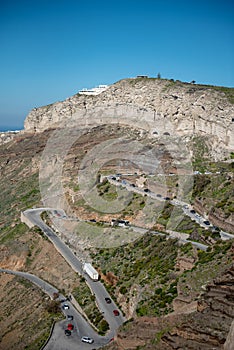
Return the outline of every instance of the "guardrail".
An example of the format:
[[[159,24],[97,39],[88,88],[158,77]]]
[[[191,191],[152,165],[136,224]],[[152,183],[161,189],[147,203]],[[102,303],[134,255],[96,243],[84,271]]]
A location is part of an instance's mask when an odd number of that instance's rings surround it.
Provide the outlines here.
[[[50,340],[51,337],[56,323],[56,321],[53,321],[53,323],[51,327],[50,333],[46,341],[42,346],[40,349],[41,350],[43,350],[46,346]]]

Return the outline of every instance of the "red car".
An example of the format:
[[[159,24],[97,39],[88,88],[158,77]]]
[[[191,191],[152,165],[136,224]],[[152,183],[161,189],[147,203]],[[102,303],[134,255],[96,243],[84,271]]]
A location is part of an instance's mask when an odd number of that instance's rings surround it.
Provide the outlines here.
[[[69,323],[67,327],[68,330],[70,331],[74,329],[74,325],[70,323]]]
[[[117,310],[113,310],[113,313],[115,316],[119,316],[119,311]]]

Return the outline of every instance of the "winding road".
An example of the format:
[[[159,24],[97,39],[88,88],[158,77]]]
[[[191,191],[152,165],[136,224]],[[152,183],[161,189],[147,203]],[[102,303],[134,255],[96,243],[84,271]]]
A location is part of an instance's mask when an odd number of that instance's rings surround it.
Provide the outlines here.
[[[61,302],[61,309],[63,313],[66,318],[63,320],[55,324],[52,335],[47,343],[43,349],[46,350],[73,350],[94,349],[94,344],[86,344],[82,343],[81,339],[83,335],[91,337],[94,340],[95,348],[101,347],[107,344],[111,340],[110,335],[103,337],[99,336],[77,310],[69,300],[66,300],[65,296],[59,293],[59,299]],[[36,276],[27,272],[15,271],[7,269],[0,269],[0,273],[5,273],[15,275],[28,280],[37,286],[45,292],[53,300],[53,293],[58,293],[58,290],[53,286],[47,282]],[[64,332],[69,322],[67,319],[67,315],[72,315],[73,317],[72,324],[74,325],[74,329],[71,336],[67,337]],[[67,304],[69,308],[68,310],[63,310],[63,304]]]
[[[78,321],[79,327],[76,328],[79,330],[79,339],[83,336],[89,336],[94,340],[95,348],[101,347],[111,341],[115,335],[118,329],[126,320],[122,314],[118,307],[112,299],[111,304],[107,304],[105,300],[106,296],[111,299],[111,297],[103,285],[100,281],[92,281],[89,276],[83,273],[82,263],[73,253],[70,249],[41,218],[40,214],[46,210],[54,212],[54,209],[48,208],[37,208],[35,209],[31,209],[24,211],[24,216],[33,224],[39,227],[53,244],[58,251],[70,265],[74,271],[81,275],[85,278],[87,283],[95,296],[96,302],[106,321],[108,322],[110,329],[106,337],[102,337],[95,333],[89,324],[83,319],[82,323],[85,327],[81,327]],[[53,343],[57,344],[56,339],[58,338],[52,337],[51,341],[48,344],[49,347],[45,350],[54,349],[59,349],[50,347],[53,338]],[[118,309],[119,313],[119,316],[114,316],[113,311]],[[89,344],[81,344],[83,348],[87,349]],[[65,215],[63,211],[61,211],[61,215]],[[69,349],[73,350],[72,346]]]
[[[125,187],[128,191],[137,193],[143,196],[147,196],[153,199],[160,201],[165,202],[165,198],[162,196],[153,192],[149,190],[146,193],[143,188],[139,188],[137,185],[132,186],[132,183],[126,180],[121,180],[121,174],[117,175],[109,175],[104,177],[111,183],[116,186],[120,186]],[[177,199],[170,199],[170,201],[168,197],[168,202],[174,206],[177,206],[181,208],[186,216],[188,216],[194,221],[202,227],[206,229],[214,229],[214,226],[211,224],[207,225],[205,222],[208,220],[195,212],[190,204]],[[182,243],[186,243],[190,242],[193,245],[202,250],[207,250],[208,246],[197,242],[182,238],[183,234],[179,238],[180,232],[177,232],[178,236],[177,237]],[[234,235],[224,231],[220,229],[220,238],[223,240],[233,239]],[[122,175],[126,176],[130,176],[134,174],[122,174]],[[169,233],[172,238],[174,236]],[[119,180],[115,179],[119,177]]]
[[[58,216],[62,219],[69,220],[64,211],[59,209],[49,208],[35,208],[24,211],[23,214],[30,223],[39,227],[54,246],[72,268],[76,272],[84,277],[92,292],[95,296],[97,304],[105,319],[108,323],[110,328],[106,336],[103,337],[97,334],[90,325],[77,310],[69,300],[65,301],[65,297],[60,293],[59,296],[64,316],[71,315],[74,317],[72,322],[74,326],[71,336],[66,336],[64,332],[67,326],[68,322],[67,318],[55,324],[52,334],[47,344],[45,345],[44,350],[73,350],[94,349],[101,348],[112,340],[118,329],[126,320],[112,299],[111,304],[106,303],[105,298],[112,298],[100,281],[93,281],[88,275],[83,273],[82,263],[71,250],[41,218],[41,213],[45,211],[50,211],[53,215]],[[47,282],[29,273],[4,269],[0,269],[0,273],[7,273],[20,276],[29,280],[40,288],[52,298],[54,293],[58,293],[58,290]],[[192,213],[188,204],[174,200],[170,200],[171,204],[182,207],[185,214],[188,215],[202,226],[204,227],[204,219],[198,215]],[[133,187],[126,181],[124,183],[113,180],[111,175],[106,178],[112,183],[119,186],[120,185],[125,187],[129,190],[135,192],[142,192],[143,195],[147,195],[158,200],[160,200],[155,193],[149,192]],[[182,233],[172,232],[168,236],[174,238],[176,233],[180,235],[177,237],[181,243],[186,243],[190,242],[199,249],[206,250],[208,246],[200,243],[188,240]],[[84,336],[88,336],[94,340],[94,344],[85,344],[80,340]],[[234,236],[228,233],[221,231],[220,235],[222,239],[229,239],[234,237]],[[134,226],[130,226],[134,230],[143,233],[149,232],[145,228]],[[119,316],[114,316],[113,310],[119,310]],[[62,305],[67,302],[69,309],[65,310]],[[153,234],[158,235],[164,235],[156,231],[149,231]]]

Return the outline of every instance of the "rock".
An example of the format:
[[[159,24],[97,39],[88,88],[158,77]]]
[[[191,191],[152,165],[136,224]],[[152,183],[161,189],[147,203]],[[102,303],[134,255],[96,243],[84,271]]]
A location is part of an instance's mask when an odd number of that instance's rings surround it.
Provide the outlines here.
[[[148,350],[172,350],[177,349],[196,350],[198,349],[203,350],[233,350],[234,324],[233,318],[234,302],[234,265],[231,265],[226,271],[207,286],[206,291],[198,302],[191,305],[187,308],[176,313],[174,312],[163,317],[154,318],[144,317],[137,318],[125,327],[123,326],[115,340],[115,344],[109,346],[108,349],[116,350],[127,349],[136,349],[141,346]],[[197,312],[195,307],[197,304]]]
[[[224,344],[224,350],[231,350],[233,349],[234,339],[234,320],[233,320],[231,325],[230,330],[228,334],[228,336]]]
[[[157,79],[125,79],[114,84],[97,96],[88,96],[77,94],[63,101],[39,108],[35,108],[30,112],[25,121],[25,131],[40,132],[49,128],[56,128],[64,126],[93,126],[105,123],[119,123],[146,127],[155,137],[175,135],[179,137],[186,136],[192,137],[195,135],[206,136],[210,137],[210,145],[214,159],[221,159],[227,154],[234,149],[234,140],[232,136],[234,131],[234,108],[225,95],[216,88],[194,85],[192,90],[190,84]]]

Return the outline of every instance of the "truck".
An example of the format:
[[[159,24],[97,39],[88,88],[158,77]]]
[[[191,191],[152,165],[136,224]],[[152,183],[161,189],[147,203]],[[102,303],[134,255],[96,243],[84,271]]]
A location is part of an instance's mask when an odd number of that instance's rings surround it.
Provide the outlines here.
[[[84,263],[83,266],[83,271],[94,281],[98,281],[99,277],[99,274],[95,269],[90,263]]]

